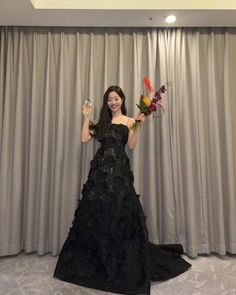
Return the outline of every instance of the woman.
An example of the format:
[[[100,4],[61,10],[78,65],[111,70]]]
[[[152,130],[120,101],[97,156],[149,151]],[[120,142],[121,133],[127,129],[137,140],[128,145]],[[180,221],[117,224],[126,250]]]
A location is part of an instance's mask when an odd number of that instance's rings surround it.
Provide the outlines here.
[[[110,86],[105,93],[99,119],[96,123],[90,123],[91,111],[91,106],[87,105],[82,106],[85,117],[82,129],[82,142],[87,142],[92,138],[97,139],[101,144],[91,164],[87,182],[83,185],[82,198],[75,212],[74,221],[60,254],[54,274],[59,279],[80,285],[101,290],[123,294],[150,294],[150,285],[151,281],[168,279],[178,275],[188,269],[191,265],[180,257],[183,250],[181,245],[174,245],[158,246],[148,242],[148,233],[145,222],[145,217],[140,202],[133,185],[133,176],[125,149],[126,143],[131,150],[136,146],[139,135],[139,128],[134,131],[131,127],[135,121],[134,119],[126,116],[125,96],[121,88],[117,86]],[[141,124],[146,117],[140,113],[135,120]]]

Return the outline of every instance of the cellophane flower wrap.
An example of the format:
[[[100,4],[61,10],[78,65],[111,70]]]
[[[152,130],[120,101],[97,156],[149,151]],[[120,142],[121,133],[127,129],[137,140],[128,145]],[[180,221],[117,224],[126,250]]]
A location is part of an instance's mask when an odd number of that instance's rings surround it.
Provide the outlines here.
[[[161,94],[165,93],[169,84],[170,83],[167,83],[161,86],[158,90],[159,91],[154,91],[150,81],[148,77],[144,77],[143,81],[146,89],[147,95],[141,94],[139,104],[137,104],[138,109],[139,107],[140,113],[142,113],[146,116],[148,116],[155,112],[160,108],[164,111],[164,109],[161,103],[161,98],[162,100]],[[137,119],[131,128],[135,131],[139,126],[140,121],[138,120]]]

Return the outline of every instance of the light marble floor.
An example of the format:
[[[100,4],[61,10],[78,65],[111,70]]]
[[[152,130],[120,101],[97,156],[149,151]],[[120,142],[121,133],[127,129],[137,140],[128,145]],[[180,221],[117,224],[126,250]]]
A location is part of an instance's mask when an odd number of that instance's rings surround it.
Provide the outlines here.
[[[88,295],[105,295],[114,294],[82,287],[68,283],[63,282],[52,277],[57,258],[50,255],[39,256],[35,254],[26,254],[22,253],[16,256],[0,258],[0,294],[3,295]],[[206,256],[202,255],[193,260],[185,256],[183,257],[192,264],[192,268],[185,273],[175,278],[165,282],[156,282],[152,284],[151,295],[229,295],[236,295],[236,255],[221,256],[215,255]]]

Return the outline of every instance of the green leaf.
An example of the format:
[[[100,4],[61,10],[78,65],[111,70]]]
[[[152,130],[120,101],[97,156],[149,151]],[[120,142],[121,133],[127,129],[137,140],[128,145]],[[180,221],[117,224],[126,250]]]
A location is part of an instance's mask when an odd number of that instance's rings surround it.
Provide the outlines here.
[[[141,112],[144,112],[148,110],[148,108],[143,101],[142,99],[140,102],[140,108]]]

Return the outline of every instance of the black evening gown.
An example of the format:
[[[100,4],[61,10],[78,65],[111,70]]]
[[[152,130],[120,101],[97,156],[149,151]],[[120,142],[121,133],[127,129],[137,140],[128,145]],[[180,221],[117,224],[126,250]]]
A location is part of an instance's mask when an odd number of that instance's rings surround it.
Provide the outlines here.
[[[190,264],[180,257],[183,251],[182,245],[154,245],[148,241],[148,233],[145,222],[145,218],[139,198],[135,191],[133,184],[134,180],[125,148],[128,138],[128,126],[121,124],[111,124],[103,137],[99,140],[101,144],[91,164],[87,182],[83,186],[81,199],[75,212],[73,223],[59,256],[54,275],[61,280],[87,287],[122,294],[150,294],[150,287],[151,281],[157,281],[169,279],[183,273],[189,268]]]

